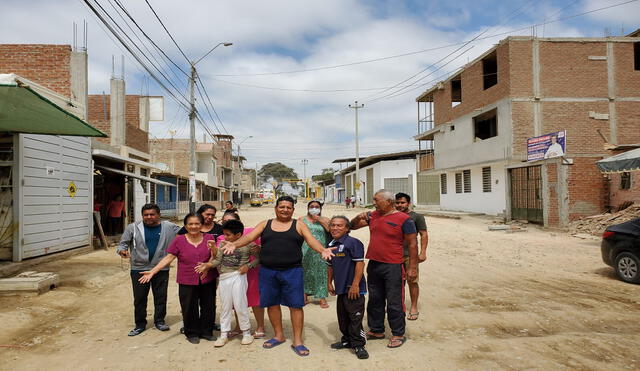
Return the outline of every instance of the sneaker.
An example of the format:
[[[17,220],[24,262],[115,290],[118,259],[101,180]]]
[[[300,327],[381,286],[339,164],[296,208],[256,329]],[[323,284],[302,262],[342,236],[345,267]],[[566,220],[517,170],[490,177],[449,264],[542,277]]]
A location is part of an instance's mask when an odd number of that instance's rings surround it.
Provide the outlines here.
[[[199,344],[200,342],[200,341],[199,337],[188,337],[187,340],[188,341],[193,344]]]
[[[245,334],[247,335],[243,335],[241,343],[243,345],[247,345],[252,344],[252,343],[254,339],[253,335],[249,334]]]
[[[365,349],[364,347],[356,347],[355,346],[354,351],[358,359],[365,359],[369,358],[369,354],[368,353]]]
[[[331,349],[338,350],[348,348],[350,348],[349,343],[340,341],[341,342],[337,342],[330,345]]]
[[[226,337],[220,337],[215,341],[214,346],[217,347],[223,347],[228,342],[228,338]]]
[[[145,331],[145,328],[140,327],[136,327],[128,333],[128,336],[136,336],[140,334]]]
[[[170,327],[166,324],[164,322],[160,322],[155,324],[156,329],[160,330],[161,331],[169,331],[170,329]]]
[[[208,341],[215,341],[216,339],[216,337],[212,335],[200,335],[200,338],[204,339]]]

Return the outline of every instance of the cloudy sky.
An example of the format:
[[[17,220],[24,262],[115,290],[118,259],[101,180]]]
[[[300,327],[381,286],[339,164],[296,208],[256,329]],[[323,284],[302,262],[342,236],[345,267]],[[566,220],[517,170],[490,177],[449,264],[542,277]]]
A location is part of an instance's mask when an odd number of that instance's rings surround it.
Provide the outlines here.
[[[204,103],[207,99],[198,97],[199,113],[213,132],[229,133],[242,142],[241,150],[250,167],[279,160],[303,174],[302,159],[308,159],[307,176],[331,166],[332,159],[354,156],[354,110],[347,106],[357,100],[365,106],[360,112],[360,156],[415,149],[418,145],[411,138],[416,132],[416,96],[502,39],[510,35],[567,36],[597,36],[626,34],[639,27],[640,1],[618,0],[475,0],[471,1],[429,0],[345,0],[197,1],[148,0],[189,60],[196,60],[219,42],[233,42],[234,46],[218,48],[197,64],[197,70],[215,110],[210,117]],[[125,75],[128,93],[137,94],[148,91],[150,95],[165,95],[165,121],[152,123],[151,135],[160,138],[189,136],[187,111],[156,83],[106,29],[82,0],[1,0],[3,19],[0,29],[0,43],[42,43],[71,44],[73,40],[72,23],[88,22],[89,84],[91,93],[108,92],[114,54],[120,71],[120,56],[125,54]],[[151,60],[157,59],[159,67],[171,82],[154,72],[184,105],[187,94],[187,77],[178,68],[189,72],[188,61],[173,43],[144,0],[89,0],[97,10],[101,6]],[[157,52],[124,13],[119,4],[178,67],[172,65]],[[198,139],[203,138],[204,130],[198,126]]]

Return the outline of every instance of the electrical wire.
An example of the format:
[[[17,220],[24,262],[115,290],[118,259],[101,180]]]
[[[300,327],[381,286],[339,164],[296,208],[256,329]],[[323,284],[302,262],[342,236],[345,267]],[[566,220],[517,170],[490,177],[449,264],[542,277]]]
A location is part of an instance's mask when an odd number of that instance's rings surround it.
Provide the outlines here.
[[[148,0],[145,0],[146,3],[155,16],[156,18],[159,22],[170,38],[188,63],[191,63],[189,59],[186,55],[182,49],[178,44],[172,35],[166,27],[158,15],[155,10],[149,2]]]

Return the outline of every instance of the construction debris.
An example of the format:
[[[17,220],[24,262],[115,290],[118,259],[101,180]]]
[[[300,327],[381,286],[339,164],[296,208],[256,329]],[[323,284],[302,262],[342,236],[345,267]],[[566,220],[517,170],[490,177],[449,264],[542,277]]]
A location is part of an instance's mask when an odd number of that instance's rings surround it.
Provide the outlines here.
[[[590,216],[571,222],[569,226],[570,232],[572,235],[587,234],[600,237],[606,228],[609,226],[625,222],[640,217],[640,205],[631,205],[623,210],[613,213],[608,213]]]
[[[57,287],[59,280],[59,275],[51,272],[40,272],[30,271],[28,272],[23,272],[15,277],[0,279],[0,295],[30,294],[34,295],[38,295]]]

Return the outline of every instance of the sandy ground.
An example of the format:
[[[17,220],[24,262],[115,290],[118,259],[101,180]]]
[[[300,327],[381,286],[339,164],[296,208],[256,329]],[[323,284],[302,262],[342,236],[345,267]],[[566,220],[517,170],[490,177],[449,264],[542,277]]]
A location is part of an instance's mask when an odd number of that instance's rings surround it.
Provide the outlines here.
[[[349,350],[331,351],[328,345],[339,338],[335,310],[335,298],[329,298],[331,309],[321,309],[317,303],[306,306],[304,336],[312,355],[303,359],[295,355],[287,344],[270,350],[261,349],[261,342],[242,347],[237,339],[217,350],[206,340],[197,345],[190,344],[178,333],[181,323],[174,268],[169,290],[168,321],[172,331],[162,332],[152,329],[136,337],[125,336],[132,327],[132,297],[128,271],[113,251],[100,251],[39,266],[37,270],[58,272],[61,277],[60,288],[37,297],[0,297],[0,370],[60,369],[75,370],[168,369],[195,370],[221,367],[225,369],[291,370],[364,369],[406,370],[487,369],[570,369],[601,370],[640,369],[640,321],[640,286],[622,283],[614,278],[612,270],[601,262],[598,240],[582,240],[563,234],[530,227],[528,232],[510,234],[486,231],[490,219],[466,217],[461,220],[428,218],[430,239],[427,262],[420,265],[420,320],[407,323],[408,342],[399,349],[387,349],[385,341],[373,341],[367,345],[371,358],[359,361]],[[272,207],[241,210],[242,219],[249,225],[273,215]],[[325,207],[324,215],[343,213],[350,217],[359,210]],[[352,233],[364,242],[368,242],[368,229]],[[285,332],[290,335],[290,324],[285,310]]]

